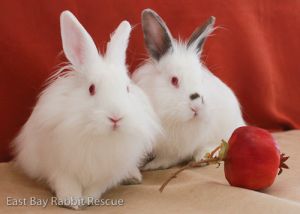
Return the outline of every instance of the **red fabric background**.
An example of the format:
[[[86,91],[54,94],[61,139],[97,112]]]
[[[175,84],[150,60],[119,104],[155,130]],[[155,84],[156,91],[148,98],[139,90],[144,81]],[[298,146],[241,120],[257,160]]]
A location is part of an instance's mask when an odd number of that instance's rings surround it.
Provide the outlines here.
[[[244,116],[248,123],[272,130],[284,130],[296,128],[300,128],[300,65],[299,61],[300,51],[300,1],[250,0],[246,1],[234,0],[198,0],[130,1],[120,0],[116,1],[82,0],[51,0],[45,1],[35,0],[2,0],[0,4],[0,26],[1,30],[0,41],[0,131],[0,161],[6,161],[10,159],[8,145],[30,114],[42,85],[45,80],[62,58],[58,55],[62,49],[60,37],[59,18],[61,11],[68,9],[74,13],[92,36],[100,49],[104,49],[110,34],[123,19],[127,19],[135,27],[132,34],[128,51],[128,62],[131,72],[145,57],[145,53],[140,24],[140,12],[145,8],[149,7],[157,11],[165,20],[175,36],[180,34],[181,38],[187,38],[198,25],[211,15],[216,16],[218,26],[222,27],[215,32],[215,36],[211,37],[206,44],[203,59],[212,72],[229,85],[236,93],[242,105]]]

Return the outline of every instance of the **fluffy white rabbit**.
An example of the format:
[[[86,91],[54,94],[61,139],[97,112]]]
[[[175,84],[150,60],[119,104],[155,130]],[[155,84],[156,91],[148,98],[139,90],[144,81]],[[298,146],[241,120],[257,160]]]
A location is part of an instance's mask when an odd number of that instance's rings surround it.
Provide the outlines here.
[[[222,139],[227,140],[230,136],[234,129],[245,124],[241,114],[239,103],[231,89],[215,76],[203,65],[199,59],[205,40],[214,29],[213,26],[215,21],[215,17],[210,17],[204,25],[196,29],[186,43],[175,40],[163,20],[153,10],[147,9],[142,12],[142,25],[146,47],[151,58],[147,61],[133,73],[133,79],[147,94],[152,102],[153,106],[161,121],[164,132],[164,136],[159,137],[158,142],[154,147],[153,154],[155,158],[150,162],[144,166],[144,170],[167,168],[180,162],[193,159],[197,161],[204,158],[205,154],[213,149],[220,143]]]
[[[131,27],[127,21],[123,21],[112,35],[104,57],[99,53],[91,37],[71,12],[65,10],[60,16],[62,42],[65,55],[71,64],[63,68],[51,78],[49,84],[41,94],[35,107],[30,117],[14,141],[16,156],[15,161],[25,172],[29,177],[45,180],[54,191],[59,200],[66,200],[66,206],[69,199],[84,200],[85,204],[91,202],[90,197],[97,199],[108,189],[116,185],[121,181],[132,177],[140,181],[141,175],[138,169],[139,163],[147,151],[151,151],[156,135],[161,131],[158,119],[147,97],[141,89],[132,83],[127,74],[127,68],[125,63],[126,53]],[[70,208],[79,209],[81,204],[77,205],[71,204]]]

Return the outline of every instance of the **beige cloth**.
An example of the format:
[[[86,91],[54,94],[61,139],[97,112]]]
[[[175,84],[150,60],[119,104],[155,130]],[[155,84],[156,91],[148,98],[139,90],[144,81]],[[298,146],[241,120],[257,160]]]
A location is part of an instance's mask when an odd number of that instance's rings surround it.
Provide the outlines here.
[[[141,185],[121,186],[115,188],[104,195],[105,198],[118,199],[124,199],[124,206],[112,207],[95,206],[86,208],[87,209],[75,213],[95,213],[273,213],[300,213],[300,131],[291,131],[289,132],[274,134],[278,141],[282,151],[292,156],[287,162],[291,169],[284,171],[275,181],[274,185],[263,192],[258,192],[229,186],[224,176],[223,165],[219,168],[212,165],[207,167],[187,170],[182,173],[168,185],[162,194],[158,190],[160,186],[176,169],[161,170],[153,172],[147,172],[143,173],[143,182]],[[20,198],[18,199],[36,197],[42,199],[49,199],[52,195],[46,187],[27,178],[16,170],[11,163],[0,163],[0,170],[1,179],[0,186],[0,213],[70,213],[75,211],[64,208],[49,205],[45,208],[38,206],[6,206],[7,197]]]

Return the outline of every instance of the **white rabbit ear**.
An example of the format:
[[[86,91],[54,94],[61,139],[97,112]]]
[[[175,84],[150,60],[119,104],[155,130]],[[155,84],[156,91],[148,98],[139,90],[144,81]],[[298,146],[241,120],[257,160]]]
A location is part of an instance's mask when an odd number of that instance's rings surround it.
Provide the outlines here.
[[[154,59],[159,60],[164,54],[173,49],[172,44],[172,36],[167,26],[160,16],[157,13],[150,9],[145,9],[142,13],[142,26],[144,35],[144,39],[146,47],[149,53]]]
[[[99,56],[97,49],[91,37],[84,28],[70,11],[62,12],[60,17],[61,31],[62,43],[64,52],[68,60],[76,67],[80,67],[85,65],[89,63],[95,59]]]
[[[126,51],[131,30],[131,26],[129,22],[127,21],[122,21],[120,24],[111,36],[110,42],[108,42],[105,57],[105,59],[109,60],[110,62],[121,63],[122,65],[126,63]]]
[[[198,27],[192,34],[187,44],[187,48],[191,48],[195,49],[197,53],[201,53],[202,50],[205,42],[208,36],[214,31],[215,17],[211,16],[203,25]]]

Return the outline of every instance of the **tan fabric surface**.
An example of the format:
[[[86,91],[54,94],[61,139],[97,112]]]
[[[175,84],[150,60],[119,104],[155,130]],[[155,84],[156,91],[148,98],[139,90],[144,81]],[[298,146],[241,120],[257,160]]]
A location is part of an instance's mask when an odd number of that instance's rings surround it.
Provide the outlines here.
[[[287,162],[291,169],[285,170],[283,174],[277,178],[273,186],[263,193],[229,186],[225,180],[222,166],[218,169],[214,166],[189,170],[185,171],[170,183],[162,194],[157,191],[161,183],[175,171],[175,169],[163,170],[143,173],[144,179],[142,185],[120,186],[108,192],[104,195],[105,198],[120,199],[124,199],[125,203],[122,207],[89,207],[82,211],[75,212],[78,213],[185,213],[300,213],[300,169],[298,165],[300,162],[300,131],[291,131],[289,132],[275,134],[282,151],[286,153],[292,157]],[[46,208],[34,206],[22,206],[14,207],[5,205],[7,197],[20,198],[27,198],[34,197],[46,199],[52,196],[48,189],[42,185],[30,180],[16,170],[11,163],[0,163],[0,170],[1,179],[0,186],[0,213],[70,213],[75,211],[48,205]]]

